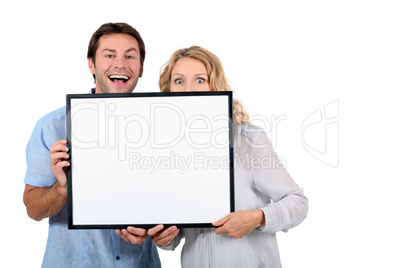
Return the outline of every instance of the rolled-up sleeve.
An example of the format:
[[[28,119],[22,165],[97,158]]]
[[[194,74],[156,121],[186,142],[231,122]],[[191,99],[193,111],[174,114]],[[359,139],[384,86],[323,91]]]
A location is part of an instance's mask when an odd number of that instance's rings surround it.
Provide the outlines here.
[[[264,131],[262,131],[257,135],[252,151],[252,174],[255,186],[258,191],[264,195],[268,196],[273,202],[261,208],[265,215],[265,226],[261,226],[256,230],[274,233],[280,231],[285,232],[301,223],[306,218],[308,210],[308,200],[304,194],[303,189],[298,186],[284,167],[280,161]]]

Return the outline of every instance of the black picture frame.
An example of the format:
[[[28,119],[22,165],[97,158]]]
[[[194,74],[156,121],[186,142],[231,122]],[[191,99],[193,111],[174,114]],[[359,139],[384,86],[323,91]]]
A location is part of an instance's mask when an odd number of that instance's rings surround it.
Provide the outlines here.
[[[150,228],[163,223],[165,227],[174,225],[180,228],[212,227],[211,223],[234,211],[233,97],[230,91],[217,92],[163,92],[119,94],[66,94],[66,133],[71,165],[67,170],[68,184],[68,229],[123,229],[129,226]],[[174,139],[176,132],[180,134]]]

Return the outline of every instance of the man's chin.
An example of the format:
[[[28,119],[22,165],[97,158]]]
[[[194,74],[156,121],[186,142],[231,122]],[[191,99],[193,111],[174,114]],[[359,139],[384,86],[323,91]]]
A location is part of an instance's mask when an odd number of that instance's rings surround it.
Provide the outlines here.
[[[126,86],[115,86],[109,87],[108,93],[109,92],[110,93],[133,93],[131,92],[135,89],[131,89],[129,86],[125,85]]]
[[[111,93],[132,93],[133,90],[132,89],[124,88],[126,89],[122,89],[118,88],[120,89],[115,89],[110,92]]]

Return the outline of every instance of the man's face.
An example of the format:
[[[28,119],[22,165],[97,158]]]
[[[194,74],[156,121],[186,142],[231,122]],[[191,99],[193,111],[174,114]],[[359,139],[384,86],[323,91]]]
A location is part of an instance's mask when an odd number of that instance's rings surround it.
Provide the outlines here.
[[[88,65],[92,74],[95,74],[96,78],[96,88],[95,93],[131,93],[134,89],[139,79],[142,75],[142,70],[140,62],[140,52],[138,43],[136,39],[130,35],[126,34],[108,34],[100,37],[99,42],[99,46],[95,55],[95,64],[92,58],[88,59]]]

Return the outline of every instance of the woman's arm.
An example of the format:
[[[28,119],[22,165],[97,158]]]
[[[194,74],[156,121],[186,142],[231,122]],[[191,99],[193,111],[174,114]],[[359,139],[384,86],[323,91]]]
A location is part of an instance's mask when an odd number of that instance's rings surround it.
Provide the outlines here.
[[[152,241],[158,246],[163,249],[168,250],[174,250],[179,244],[182,237],[180,230],[175,226],[170,226],[169,228],[165,229],[163,225],[158,225],[148,230],[148,235],[152,235]]]
[[[266,199],[271,199],[274,203],[269,203],[264,207],[251,210],[238,211],[229,214],[224,218],[212,224],[217,227],[216,232],[218,234],[226,233],[231,237],[240,239],[255,229],[268,232],[286,231],[291,228],[299,224],[306,217],[308,208],[308,200],[304,195],[302,189],[296,184],[282,165],[272,147],[264,131],[258,128],[253,128],[247,136],[247,141],[240,145],[242,154],[241,158],[248,160],[245,169],[250,170],[253,180],[253,187],[255,187],[257,194],[266,196]]]
[[[230,237],[237,239],[242,238],[256,228],[260,226],[265,224],[265,218],[264,213],[261,209],[252,210],[244,211],[245,210],[234,212],[229,214],[225,217],[211,224],[217,227],[215,231],[218,235],[225,233]]]
[[[252,173],[255,187],[261,194],[269,197],[273,201],[260,209],[264,212],[265,218],[265,225],[258,228],[257,230],[274,233],[280,231],[286,231],[298,225],[306,218],[308,210],[308,200],[304,194],[303,189],[298,186],[283,166],[273,148],[264,131],[261,131],[256,138],[253,150],[252,157],[254,160],[252,167]],[[261,145],[268,145],[266,146],[259,146]]]

